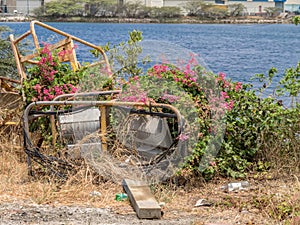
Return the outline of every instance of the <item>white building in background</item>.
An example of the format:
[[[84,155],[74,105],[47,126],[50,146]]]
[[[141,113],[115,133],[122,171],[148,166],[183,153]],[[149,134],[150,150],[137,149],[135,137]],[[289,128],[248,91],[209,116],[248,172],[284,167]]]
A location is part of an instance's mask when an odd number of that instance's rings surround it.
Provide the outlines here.
[[[228,5],[242,3],[246,8],[248,14],[257,14],[265,12],[264,8],[275,7],[279,8],[283,11],[285,10],[293,12],[300,12],[300,0],[203,0],[213,4],[224,5],[224,6]],[[34,9],[39,7],[48,2],[50,2],[53,0],[0,0],[0,8],[2,13],[5,12],[11,13],[16,12],[26,14],[31,14]],[[119,1],[119,3],[124,4],[130,2],[139,2],[144,5],[150,7],[156,7],[173,6],[180,7],[184,12],[184,7],[187,2],[196,0],[116,0],[116,2]]]
[[[0,0],[0,13],[16,13],[31,14],[34,9],[39,7],[46,3],[52,1],[50,0]]]
[[[240,3],[244,5],[247,11],[245,12],[250,15],[258,14],[266,12],[265,9],[265,8],[269,8],[276,7],[276,2],[272,0],[273,1],[267,1],[263,0],[259,1],[257,0],[245,1],[241,0],[239,1],[233,0],[232,0],[225,1],[225,4],[228,5],[236,4]],[[282,7],[283,6],[279,7],[282,8]],[[283,12],[283,9],[282,10]]]
[[[41,6],[41,0],[16,0],[16,11],[17,9],[18,13],[29,14],[33,11],[32,10]]]
[[[300,0],[287,0],[285,4],[285,9],[286,11],[300,13]]]
[[[13,13],[15,9],[16,5],[16,0],[0,0],[0,13]]]
[[[243,4],[246,8],[247,12],[245,13],[250,14],[255,14],[266,13],[265,8],[270,8],[274,7],[278,8],[282,11],[284,11],[285,7],[285,3],[286,1],[291,2],[296,2],[299,4],[293,4],[297,6],[292,6],[297,8],[300,3],[300,0],[204,0],[204,2],[212,3],[213,4],[222,5],[226,6],[234,4]],[[180,7],[184,12],[184,7],[188,1],[196,1],[194,0],[119,0],[124,4],[130,2],[141,2],[139,3],[146,5],[144,6],[154,7],[173,6]]]

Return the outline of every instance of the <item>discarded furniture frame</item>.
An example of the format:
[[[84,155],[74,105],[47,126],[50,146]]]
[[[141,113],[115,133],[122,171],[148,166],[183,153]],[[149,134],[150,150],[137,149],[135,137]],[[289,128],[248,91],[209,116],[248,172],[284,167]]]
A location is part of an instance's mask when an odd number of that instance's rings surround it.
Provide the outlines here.
[[[121,90],[113,90],[111,91],[102,91],[88,92],[72,94],[63,94],[58,96],[53,99],[53,101],[63,101],[60,99],[69,100],[73,100],[84,97],[84,98],[91,97],[95,98],[96,97],[105,96],[109,95],[112,97],[117,94],[121,93]],[[51,129],[53,137],[52,142],[53,146],[55,144],[57,136],[57,132],[55,124],[55,119],[53,115],[52,114],[50,118],[51,124]],[[102,107],[102,108],[99,109],[101,114],[100,118],[101,118],[100,124],[106,124],[106,118],[105,112],[106,114],[106,109]],[[102,144],[102,148],[105,149],[107,148],[105,144]],[[54,106],[52,105],[51,104],[51,108],[52,112],[54,110]],[[105,143],[104,139],[103,142],[104,143]],[[103,137],[102,137],[103,139],[105,138]]]
[[[2,119],[0,123],[0,127],[5,126],[15,125],[19,123],[15,121],[12,121],[12,119],[15,115],[15,108],[16,108],[20,105],[21,99],[19,94],[15,87],[15,86],[20,84],[20,81],[5,77],[0,76],[0,109],[2,112],[7,111],[5,112],[12,111],[9,113],[5,113],[1,115]]]
[[[113,100],[107,101],[42,101],[34,102],[28,105],[25,110],[23,118],[24,128],[24,145],[25,151],[28,156],[28,166],[30,174],[31,172],[31,157],[36,157],[34,156],[43,157],[42,161],[46,162],[48,160],[46,156],[42,156],[38,149],[33,144],[30,138],[29,126],[30,124],[30,114],[32,117],[32,109],[36,106],[72,106],[76,107],[78,106],[95,107],[99,107],[101,114],[100,121],[101,119],[100,128],[100,132],[102,139],[102,151],[107,151],[106,135],[107,135],[106,111],[107,107],[130,107],[149,108],[151,112],[151,108],[159,108],[171,110],[174,114],[171,116],[177,118],[178,124],[178,133],[182,133],[183,125],[184,121],[178,109],[171,105],[165,104],[160,104],[152,103],[147,104],[139,102],[120,102]],[[66,112],[60,112],[53,108],[49,111],[45,112],[41,110],[39,111],[36,110],[33,112],[35,116],[49,116],[61,114]],[[168,117],[170,114],[163,115],[163,113],[159,113],[160,116]],[[166,152],[160,157],[164,157],[169,152]],[[141,112],[146,114],[149,112]]]
[[[12,84],[12,83],[15,84],[20,84],[20,81],[6,77],[0,76],[0,87],[1,87],[0,91],[1,93],[4,92],[11,92],[15,93],[15,88]]]
[[[53,174],[63,179],[67,178],[65,174],[60,173],[59,167],[63,167],[72,169],[72,165],[68,162],[58,157],[43,154],[40,150],[40,147],[35,145],[32,141],[29,129],[31,123],[35,118],[42,117],[50,117],[53,147],[56,143],[58,135],[62,143],[62,138],[65,134],[61,127],[69,128],[69,118],[83,108],[92,108],[90,116],[95,124],[91,130],[99,133],[100,139],[99,143],[96,143],[96,148],[100,148],[104,152],[109,151],[106,138],[108,132],[109,110],[114,107],[124,110],[130,114],[139,115],[144,115],[152,117],[167,118],[171,118],[176,119],[177,129],[178,136],[183,132],[184,120],[178,109],[171,105],[167,104],[132,102],[125,102],[114,100],[106,100],[110,98],[103,100],[94,100],[94,97],[111,95],[111,96],[119,94],[121,90],[113,90],[111,91],[105,91],[85,93],[65,94],[58,96],[52,101],[39,101],[30,103],[24,110],[23,119],[24,150],[27,155],[28,171],[32,176],[32,160],[33,160],[50,170]],[[34,20],[30,24],[30,29],[25,33],[16,39],[10,34],[10,38],[18,72],[20,79],[18,83],[22,85],[24,80],[28,79],[26,72],[27,65],[34,65],[38,63],[37,59],[39,56],[40,45],[35,28],[36,25],[51,31],[65,38],[48,46],[50,51],[59,50],[68,50],[68,55],[58,57],[61,62],[69,63],[74,71],[77,71],[81,66],[77,59],[74,42],[78,42],[98,51],[102,57],[100,61],[86,65],[89,67],[103,65],[107,72],[107,76],[111,78],[112,76],[111,70],[107,56],[102,48],[59,30],[46,24]],[[141,218],[155,218],[159,219],[161,216],[161,210],[150,190],[146,184],[141,184],[126,179],[126,187],[124,187],[127,193],[130,193],[130,199],[140,219]],[[140,167],[151,166],[156,163],[160,163],[160,161],[173,153],[173,148],[178,142],[179,136],[174,138],[173,143],[164,144],[164,150],[160,151],[153,161],[152,158],[147,164],[141,163]],[[32,37],[35,48],[35,52],[27,55],[22,55],[18,44],[28,37]],[[152,199],[139,199],[139,193],[145,193]],[[77,100],[85,97],[92,97],[92,100]],[[75,129],[85,129],[85,127],[78,125]],[[43,106],[47,106],[48,111],[43,110]],[[79,121],[70,120],[73,124]],[[169,111],[164,114],[163,109]],[[80,115],[75,118],[82,119]],[[1,85],[4,79],[0,79]],[[84,120],[79,122],[88,122]]]
[[[74,46],[74,42],[78,42],[91,48],[99,51],[103,58],[100,62],[92,63],[88,66],[93,66],[101,64],[104,64],[108,72],[109,76],[111,71],[110,65],[107,57],[103,49],[100,47],[83,40],[46,24],[38,21],[32,21],[30,24],[30,29],[25,33],[19,37],[15,39],[13,34],[10,35],[10,39],[14,55],[15,56],[17,69],[21,79],[21,83],[27,78],[26,69],[25,65],[29,63],[30,64],[35,64],[39,63],[34,59],[39,56],[40,43],[37,36],[35,27],[36,25],[46,29],[64,37],[64,39],[55,43],[50,45],[48,49],[52,51],[56,49],[64,50],[68,50],[69,54],[63,57],[59,57],[60,62],[69,62],[71,65],[73,70],[76,71],[81,67],[80,63],[78,62]],[[18,44],[23,40],[31,35],[33,40],[36,52],[23,56],[20,51]]]

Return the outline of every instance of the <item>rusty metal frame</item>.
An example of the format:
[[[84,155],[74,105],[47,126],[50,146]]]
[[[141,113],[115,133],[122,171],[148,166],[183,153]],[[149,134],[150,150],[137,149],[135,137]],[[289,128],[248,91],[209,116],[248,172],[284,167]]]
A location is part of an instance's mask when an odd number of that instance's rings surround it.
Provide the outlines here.
[[[67,99],[65,100],[70,100],[70,99],[74,100],[75,97],[85,97],[96,96],[113,95],[121,93],[121,90],[113,90],[109,91],[102,91],[88,92],[84,92],[69,94],[64,94],[57,96],[52,100],[54,101],[58,101],[63,98]],[[50,117],[50,119],[52,136],[52,142],[53,146],[55,145],[57,137],[57,133],[55,123],[55,118],[52,114]],[[54,108],[53,105],[51,105],[50,108],[53,112]],[[104,114],[103,115],[104,117]],[[105,122],[106,124],[106,121]]]
[[[120,102],[111,100],[113,101],[44,101],[34,102],[28,105],[25,110],[23,117],[24,127],[24,131],[29,137],[29,113],[32,108],[36,106],[75,106],[82,105],[90,107],[96,106],[100,108],[101,114],[101,125],[100,129],[102,137],[103,145],[103,150],[107,150],[107,145],[105,137],[107,128],[106,125],[106,107],[120,106],[135,107],[152,107],[163,108],[168,109],[174,112],[177,118],[178,122],[178,132],[180,133],[182,129],[183,123],[183,119],[178,109],[171,105],[167,104],[148,103],[134,102]],[[27,145],[23,147],[28,147]]]
[[[26,32],[17,38],[15,39],[13,34],[10,35],[10,39],[12,48],[16,61],[17,70],[21,80],[21,85],[23,82],[23,80],[27,78],[25,67],[25,63],[35,64],[38,62],[34,60],[39,54],[38,50],[40,49],[40,46],[38,38],[36,34],[35,27],[37,25],[65,37],[65,39],[58,42],[49,46],[50,50],[58,49],[64,47],[72,51],[72,58],[66,59],[61,59],[61,61],[69,61],[74,71],[76,71],[80,66],[77,60],[75,51],[73,47],[74,47],[73,41],[76,41],[87,46],[99,51],[103,58],[104,59],[96,63],[92,63],[88,66],[92,66],[100,64],[105,64],[109,77],[112,77],[110,65],[107,56],[102,48],[79,38],[57,29],[44,23],[37,21],[32,21],[30,24],[30,30]],[[22,56],[17,46],[21,41],[30,35],[32,36],[36,50],[33,54]]]

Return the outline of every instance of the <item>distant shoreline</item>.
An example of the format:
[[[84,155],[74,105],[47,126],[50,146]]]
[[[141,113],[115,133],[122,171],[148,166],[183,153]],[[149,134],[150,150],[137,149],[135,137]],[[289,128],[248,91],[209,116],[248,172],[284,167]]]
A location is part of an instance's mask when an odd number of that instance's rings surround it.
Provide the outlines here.
[[[213,20],[205,20],[192,17],[168,18],[159,18],[161,19],[153,18],[141,18],[143,19],[135,18],[90,18],[80,17],[58,18],[55,19],[51,18],[39,18],[24,16],[17,16],[0,16],[0,22],[29,22],[33,20],[39,20],[43,22],[79,22],[102,23],[156,23],[185,24],[288,24],[292,23],[291,18],[287,19],[275,18],[270,19],[259,17],[233,18]]]

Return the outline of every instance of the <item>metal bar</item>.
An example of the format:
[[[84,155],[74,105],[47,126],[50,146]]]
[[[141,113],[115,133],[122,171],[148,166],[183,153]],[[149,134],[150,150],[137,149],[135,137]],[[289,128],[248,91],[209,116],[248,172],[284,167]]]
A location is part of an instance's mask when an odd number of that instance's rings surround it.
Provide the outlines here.
[[[19,37],[13,40],[13,44],[15,44],[15,45],[25,38],[31,34],[31,31],[28,31]]]
[[[35,52],[35,53],[28,55],[19,57],[22,59],[20,59],[21,63],[26,62],[27,62],[32,59],[40,55],[40,53],[39,52]]]
[[[37,36],[35,30],[34,26],[35,22],[36,21],[32,21],[30,24],[30,29],[34,43],[34,44],[37,50],[38,49],[40,48],[40,47]]]
[[[34,102],[28,105],[25,110],[24,113],[23,119],[24,123],[24,129],[27,134],[29,134],[29,113],[31,109],[35,106],[61,106],[66,105],[73,106],[77,105],[96,106],[116,106],[143,107],[153,107],[164,108],[172,110],[176,115],[178,120],[178,132],[180,133],[183,121],[180,113],[178,109],[171,105],[165,104],[150,103],[132,102],[127,102],[107,101],[42,101],[38,102]]]
[[[38,21],[32,21],[30,25],[31,27],[31,32],[34,31],[34,25],[36,24],[40,26],[50,30],[59,34],[66,37],[70,37],[70,38],[88,46],[99,50],[102,54],[105,54],[104,50],[100,47],[88,42],[74,36],[62,31],[57,29],[53,27]]]
[[[79,96],[77,97],[85,97],[101,95],[117,94],[121,93],[121,90],[112,90],[110,91],[104,91],[88,92],[82,92],[70,94],[64,94],[57,96],[53,99],[53,101],[57,101],[61,98],[75,97]]]
[[[107,129],[106,112],[106,106],[100,106],[100,111],[101,115],[100,117],[101,121],[100,125],[101,135],[102,149],[103,151],[107,151],[107,146],[106,133]]]
[[[76,96],[96,96],[102,95],[117,94],[121,92],[121,90],[114,90],[110,91],[106,91],[90,92],[85,92],[69,94],[63,94],[58,96],[53,99],[53,101],[57,101],[62,98],[67,98],[71,97],[73,98]],[[53,137],[52,142],[53,146],[55,145],[57,136],[57,132],[55,126],[55,119],[53,115],[51,117],[50,115],[51,126],[51,130]],[[52,111],[54,110],[53,106],[51,105],[50,107]]]
[[[72,40],[65,39],[63,40],[62,40],[50,46],[49,49],[50,51],[54,51],[53,50],[65,45],[69,44],[71,41]],[[34,53],[29,55],[23,56],[22,55],[21,60],[22,64],[24,62],[32,62],[31,59],[41,55],[39,51],[37,51]]]
[[[40,22],[38,21],[33,21],[30,23],[30,27],[31,31],[34,41],[36,47],[38,50],[39,46],[38,40],[37,38],[34,27],[35,25],[36,24],[42,27],[57,33],[61,35],[72,39],[85,45],[95,49],[99,51],[103,57],[105,62],[107,66],[107,69],[109,73],[109,77],[113,77],[112,76],[110,65],[107,57],[103,49],[100,47],[88,42],[74,36],[62,31],[48,25]]]
[[[52,145],[55,146],[57,137],[57,133],[55,123],[55,119],[54,115],[51,115],[50,118],[51,127],[52,139]]]
[[[0,80],[3,80],[8,81],[14,83],[20,84],[20,81],[16,80],[6,77],[0,76]]]
[[[12,34],[8,37],[10,37],[11,45],[15,59],[16,59],[16,64],[18,73],[20,76],[21,81],[20,79],[21,84],[23,83],[23,79],[26,79],[26,73],[24,71],[23,66],[20,61],[20,54],[16,46],[16,42],[13,35]],[[27,99],[26,98],[23,92],[22,90],[22,92],[23,100]]]

